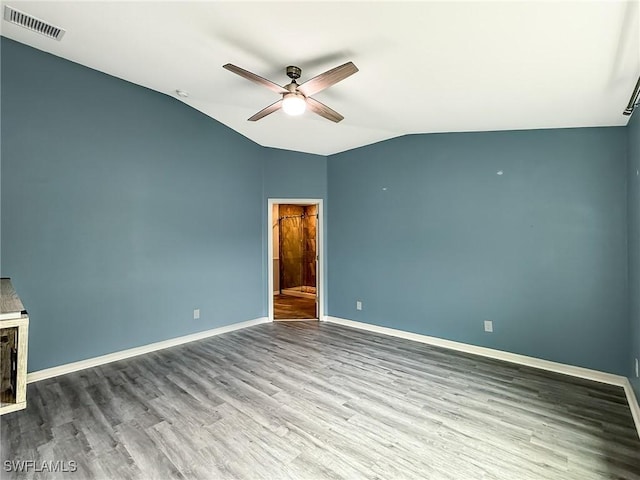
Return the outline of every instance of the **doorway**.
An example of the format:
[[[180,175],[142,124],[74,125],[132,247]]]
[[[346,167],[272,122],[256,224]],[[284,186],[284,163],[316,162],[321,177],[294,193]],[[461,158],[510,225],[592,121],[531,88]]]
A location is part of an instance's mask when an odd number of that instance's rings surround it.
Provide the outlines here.
[[[269,319],[277,321],[316,321],[322,317],[322,293],[321,289],[322,267],[321,257],[322,247],[322,199],[269,199],[268,209],[269,293]]]

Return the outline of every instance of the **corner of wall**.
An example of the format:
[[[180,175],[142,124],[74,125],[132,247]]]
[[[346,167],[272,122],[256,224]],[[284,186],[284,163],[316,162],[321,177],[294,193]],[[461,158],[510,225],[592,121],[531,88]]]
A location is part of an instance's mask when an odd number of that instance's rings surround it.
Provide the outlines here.
[[[640,379],[636,375],[635,363],[640,360],[640,178],[638,174],[640,170],[640,120],[633,115],[625,129],[627,153],[627,233],[628,299],[629,352],[628,363],[628,372],[629,381],[635,393],[636,398],[640,399]]]

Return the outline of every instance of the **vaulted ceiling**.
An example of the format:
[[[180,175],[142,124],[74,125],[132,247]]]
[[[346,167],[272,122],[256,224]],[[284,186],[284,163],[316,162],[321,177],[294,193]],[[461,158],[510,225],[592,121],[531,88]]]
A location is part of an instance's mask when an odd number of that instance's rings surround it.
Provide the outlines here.
[[[174,97],[262,145],[328,155],[405,134],[419,133],[626,125],[628,118],[622,115],[640,72],[640,13],[637,2],[598,1],[428,2],[65,2],[1,1],[6,4],[67,30],[61,41],[55,41],[4,21],[0,22],[2,36]],[[284,67],[297,64],[302,70],[301,82],[349,60],[361,71],[314,96],[346,117],[337,125],[307,111],[302,117],[289,117],[280,110],[255,123],[246,119],[280,97],[276,94],[221,68],[230,62],[284,86],[288,81]],[[187,91],[188,98],[176,97],[176,90]]]

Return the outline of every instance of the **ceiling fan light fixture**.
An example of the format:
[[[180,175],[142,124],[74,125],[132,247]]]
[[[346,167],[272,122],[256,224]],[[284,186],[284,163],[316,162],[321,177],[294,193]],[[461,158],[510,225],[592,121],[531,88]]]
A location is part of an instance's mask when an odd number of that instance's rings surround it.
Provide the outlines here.
[[[306,109],[306,101],[304,96],[300,94],[296,93],[289,93],[284,95],[282,103],[282,108],[286,114],[293,116],[297,116],[303,114]]]
[[[312,96],[341,81],[359,71],[351,61],[327,71],[299,85],[295,80],[300,77],[301,69],[295,66],[287,66],[286,72],[291,81],[288,85],[282,86],[253,73],[229,63],[224,65],[223,68],[264,87],[278,94],[283,95],[281,99],[266,107],[247,119],[249,121],[257,121],[281,109],[287,114],[298,116],[304,113],[308,106],[311,112],[321,116],[326,119],[336,123],[342,121],[344,117],[327,106],[316,100]]]

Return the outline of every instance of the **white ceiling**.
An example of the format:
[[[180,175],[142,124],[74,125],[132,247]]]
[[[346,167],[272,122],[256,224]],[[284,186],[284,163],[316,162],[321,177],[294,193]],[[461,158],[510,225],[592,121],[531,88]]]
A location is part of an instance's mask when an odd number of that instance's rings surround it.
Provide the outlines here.
[[[262,145],[327,155],[401,135],[418,133],[626,125],[628,118],[622,115],[640,72],[639,8],[637,2],[598,1],[426,2],[42,2],[5,0],[1,1],[68,31],[59,43],[2,20],[0,29],[3,36],[171,96],[178,88],[191,94],[184,102]],[[314,97],[346,116],[337,125],[307,111],[302,117],[287,117],[281,110],[255,123],[245,119],[278,99],[278,95],[221,68],[230,62],[282,85],[289,83],[283,68],[292,64],[303,68],[301,82],[347,61],[353,61],[361,71]]]

